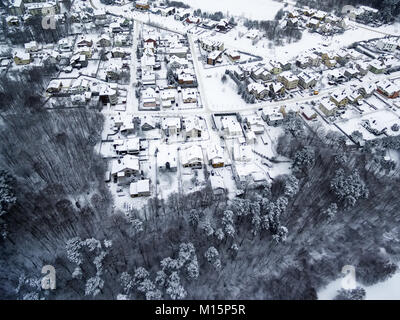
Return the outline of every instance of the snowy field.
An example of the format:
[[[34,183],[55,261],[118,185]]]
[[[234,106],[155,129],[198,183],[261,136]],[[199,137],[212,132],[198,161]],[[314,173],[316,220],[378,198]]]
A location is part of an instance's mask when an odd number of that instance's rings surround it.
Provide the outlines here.
[[[225,84],[222,83],[221,78],[225,72],[225,68],[212,68],[214,69],[204,70],[205,76],[203,80],[204,89],[207,94],[208,106],[214,111],[229,110],[229,109],[233,110],[242,108],[246,104],[241,97],[237,92],[237,86],[231,78],[227,75],[227,80]]]
[[[400,274],[398,271],[395,275],[385,281],[376,284],[371,286],[365,286],[359,285],[366,290],[366,300],[400,300]],[[331,300],[337,295],[337,291],[341,289],[341,283],[342,279],[340,278],[329,284],[323,289],[318,292],[318,300]]]

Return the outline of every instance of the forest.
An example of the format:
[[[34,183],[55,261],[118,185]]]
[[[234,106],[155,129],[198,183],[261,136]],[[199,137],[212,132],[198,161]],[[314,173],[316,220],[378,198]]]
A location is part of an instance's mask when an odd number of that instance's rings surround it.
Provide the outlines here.
[[[245,186],[241,196],[231,199],[224,197],[215,198],[210,187],[188,194],[172,194],[167,201],[151,198],[143,210],[126,213],[114,209],[111,195],[103,180],[106,165],[94,149],[103,127],[103,117],[97,110],[71,109],[44,110],[42,93],[53,71],[32,69],[0,80],[0,137],[1,141],[0,166],[1,225],[0,256],[0,298],[7,299],[316,299],[318,290],[330,281],[338,278],[344,265],[356,265],[358,282],[367,285],[382,281],[396,272],[400,250],[399,231],[399,167],[386,162],[384,156],[387,150],[400,151],[400,138],[386,138],[367,143],[362,149],[347,145],[344,137],[331,132],[317,135],[293,113],[288,114],[284,124],[285,134],[279,138],[278,153],[292,160],[292,174],[278,177],[269,184]],[[55,290],[43,290],[40,285],[42,267],[49,264],[56,268],[57,286]],[[364,297],[361,289],[353,292],[338,292],[338,298],[355,299]]]

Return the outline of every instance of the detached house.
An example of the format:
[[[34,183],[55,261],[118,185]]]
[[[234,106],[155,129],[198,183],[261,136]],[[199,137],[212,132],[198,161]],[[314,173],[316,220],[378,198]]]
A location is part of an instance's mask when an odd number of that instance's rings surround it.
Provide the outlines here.
[[[146,131],[155,129],[157,125],[156,121],[153,117],[149,117],[145,116],[141,118],[140,117],[141,129],[142,131]]]
[[[378,83],[377,87],[377,91],[381,94],[388,98],[393,99],[398,98],[399,96],[400,90],[399,86],[394,84],[393,82],[386,80],[379,83]]]
[[[74,54],[70,59],[70,64],[72,67],[80,69],[80,68],[85,67],[88,65],[88,60],[86,55],[82,54]]]
[[[303,69],[310,67],[311,64],[309,58],[307,57],[298,57],[296,61],[296,66],[297,66]]]
[[[283,123],[284,119],[284,107],[266,107],[262,109],[262,113],[261,116],[263,120],[267,122],[268,125],[273,126],[277,126]]]
[[[111,174],[114,179],[114,181],[122,182],[126,182],[126,178],[128,178],[138,173],[140,169],[139,160],[139,158],[135,156],[130,155],[126,155],[120,159],[113,159],[112,166]]]
[[[330,116],[334,115],[337,109],[337,105],[330,101],[330,100],[325,99],[320,102],[319,108],[326,116]]]
[[[167,145],[163,144],[158,147],[157,160],[157,165],[159,169],[159,170],[168,171],[173,171],[173,172],[177,171],[177,162],[178,156],[177,151],[177,147],[173,145]]]
[[[340,107],[348,104],[348,95],[346,91],[344,90],[345,91],[336,92],[332,94],[331,93],[330,99],[335,105]]]
[[[264,133],[264,124],[261,117],[256,115],[250,115],[246,117],[246,123],[248,127],[252,131],[256,134],[260,134]]]
[[[246,162],[250,162],[253,158],[252,147],[249,145],[243,145],[236,143],[235,143],[233,147],[233,157],[235,161]]]
[[[120,48],[116,47],[111,50],[112,57],[115,58],[124,58],[130,54],[131,53],[127,50],[123,48]]]
[[[321,21],[317,19],[313,18],[311,18],[307,23],[307,27],[311,28],[312,29],[317,29],[320,25]]]
[[[142,180],[138,180],[140,181],[130,183],[130,190],[129,188],[130,195],[132,198],[144,196],[150,196],[151,192],[150,191],[150,180],[148,179],[144,179]]]
[[[250,83],[247,88],[247,91],[253,95],[258,99],[262,99],[266,97],[268,94],[269,93],[268,88],[267,89],[264,85],[254,82],[255,83]]]
[[[242,129],[240,124],[237,120],[236,118],[230,117],[222,117],[221,119],[222,129],[226,136],[231,137],[242,136]]]
[[[192,88],[187,88],[182,90],[182,94],[183,102],[186,103],[196,103],[197,101],[197,90]]]
[[[207,64],[211,65],[215,65],[219,60],[221,57],[223,52],[221,51],[214,51],[210,53],[207,58]]]
[[[370,71],[375,74],[380,74],[385,72],[386,70],[386,65],[382,62],[378,60],[374,60],[369,63],[369,65]]]
[[[25,52],[30,53],[39,51],[39,47],[36,41],[31,41],[29,42],[24,44]]]
[[[139,138],[136,137],[131,139],[119,140],[121,142],[114,146],[115,150],[118,155],[123,155],[127,154],[134,155],[139,153],[140,151],[140,142]]]
[[[298,87],[299,78],[291,73],[289,72],[284,72],[278,76],[278,80],[284,85],[286,89],[290,90]]]
[[[212,144],[207,147],[207,157],[209,164],[214,168],[224,167],[224,151],[221,146],[220,146],[216,144]]]
[[[234,50],[227,50],[225,53],[228,58],[233,62],[236,62],[240,60],[240,55],[238,51]]]
[[[61,80],[54,79],[56,80],[51,80],[46,90],[46,94],[47,93],[51,94],[60,92],[63,86],[63,84]]]
[[[202,136],[202,133],[204,129],[203,124],[200,118],[196,116],[191,116],[193,117],[186,117],[183,122],[184,122],[186,137],[197,138]]]
[[[31,61],[31,57],[30,53],[22,52],[16,52],[13,58],[16,65],[25,65],[30,63]]]
[[[307,89],[315,87],[316,83],[316,81],[315,77],[312,76],[307,73],[303,72],[302,73],[298,75],[299,82],[298,82],[301,87],[305,89]]]
[[[356,77],[360,75],[360,71],[358,69],[354,68],[348,68],[350,69],[346,69],[344,75],[345,76],[349,79],[355,78]]]
[[[314,53],[313,53],[309,55],[308,58],[311,65],[311,66],[315,66],[318,67],[321,63],[321,57],[320,57]]]
[[[270,62],[266,64],[266,69],[270,72],[275,75],[279,74],[283,71],[281,65],[280,66],[279,62],[274,61],[270,61]]]
[[[145,108],[153,108],[157,106],[157,96],[156,91],[152,88],[150,87],[148,88],[142,92],[142,96],[143,106]]]
[[[91,47],[93,45],[93,41],[82,35],[80,36],[79,37],[76,42],[77,47]]]
[[[118,34],[114,35],[114,46],[118,47],[122,47],[129,46],[130,44],[130,39],[128,35],[122,34]]]
[[[135,4],[136,9],[142,10],[146,11],[144,10],[149,10],[150,6],[148,2],[148,0],[137,0]]]
[[[197,145],[194,145],[182,150],[181,151],[181,160],[183,167],[200,168],[202,167],[203,161],[203,155],[201,147]]]
[[[356,63],[356,66],[359,71],[360,75],[364,76],[368,73],[369,69],[370,68],[368,63],[363,61],[361,61]]]
[[[101,35],[99,39],[97,41],[97,46],[100,47],[110,47],[111,45],[111,40],[109,36],[105,34],[104,34],[102,35]]]
[[[285,93],[285,88],[283,84],[281,83],[271,83],[269,87],[270,91],[270,95],[273,97],[282,97]]]
[[[251,72],[251,78],[256,81],[259,80],[265,81],[266,82],[272,80],[272,76],[270,72],[265,69],[264,67],[259,67],[261,68],[256,69]]]
[[[166,136],[169,136],[177,134],[181,131],[181,118],[177,117],[171,117],[167,118],[163,118],[162,123],[162,129]]]
[[[363,83],[358,90],[361,95],[365,98],[372,96],[376,89],[377,89],[376,84],[372,83],[366,84],[368,83]]]
[[[118,102],[118,91],[110,86],[103,85],[100,89],[99,92],[99,97],[100,101],[104,104],[110,103],[112,105],[116,105]]]

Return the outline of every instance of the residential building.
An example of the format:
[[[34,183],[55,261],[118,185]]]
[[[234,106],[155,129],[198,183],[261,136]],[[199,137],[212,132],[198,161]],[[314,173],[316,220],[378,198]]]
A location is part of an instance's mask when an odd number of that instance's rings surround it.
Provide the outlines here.
[[[266,107],[262,109],[262,111],[261,116],[264,121],[266,121],[268,125],[273,126],[277,126],[282,124],[284,120],[284,106],[280,107],[276,106],[277,107]]]
[[[221,51],[213,51],[208,55],[207,60],[207,64],[211,65],[215,65],[219,60],[221,57],[223,52]]]
[[[225,51],[226,56],[233,62],[236,62],[240,60],[240,53],[238,51],[234,50],[230,50],[232,49]]]
[[[36,41],[31,41],[29,42],[24,44],[25,52],[30,53],[36,52],[39,51],[39,47]]]
[[[185,128],[186,137],[197,138],[201,137],[204,130],[204,121],[199,118],[200,117],[195,116],[191,116],[189,117],[185,117],[183,121]]]
[[[182,94],[183,102],[186,103],[197,103],[197,90],[193,88],[184,88],[186,89],[182,89]]]
[[[181,118],[177,117],[169,117],[167,118],[163,118],[162,121],[162,129],[166,136],[169,136],[174,135],[180,133],[181,129]]]
[[[207,37],[208,38],[203,38],[199,39],[200,45],[202,49],[208,52],[217,51],[223,51],[224,49],[224,43],[218,40],[212,39],[211,37],[211,39]]]
[[[152,108],[157,107],[157,94],[155,90],[153,88],[149,87],[142,92],[142,96],[143,106],[145,108]]]
[[[254,83],[250,83],[247,87],[247,91],[253,95],[258,99],[263,99],[267,96],[269,92],[268,88],[261,84],[256,82],[252,82]]]
[[[224,182],[223,177],[214,174],[209,176],[210,185],[214,195],[217,196],[223,195],[226,191],[226,188]]]
[[[285,71],[278,76],[278,80],[285,86],[285,88],[289,90],[297,88],[299,82],[299,78],[290,72]]]
[[[137,197],[146,196],[150,196],[151,192],[150,191],[150,180],[148,179],[142,179],[144,180],[139,180],[135,182],[130,183],[130,195],[132,198]]]
[[[348,94],[345,90],[341,91],[338,91],[331,94],[330,99],[336,106],[342,107],[348,104]]]
[[[386,51],[392,52],[396,51],[396,50],[398,46],[396,42],[385,40],[387,39],[380,39],[382,40],[378,40],[376,44],[376,47],[381,50]]]
[[[126,155],[121,158],[117,159],[113,159],[112,163],[112,167],[111,174],[115,182],[116,180],[119,182],[124,182],[125,178],[129,178],[133,175],[137,174],[140,170],[139,159],[137,156],[130,155]]]
[[[264,129],[264,124],[261,117],[257,115],[253,114],[254,115],[249,115],[245,118],[248,128],[256,134],[260,134],[264,133],[265,127]]]
[[[98,47],[110,47],[111,45],[111,38],[106,34],[102,34],[98,39],[96,43]]]
[[[24,52],[17,52],[15,53],[13,58],[16,65],[25,65],[30,63],[31,61],[31,57],[30,53]]]
[[[319,108],[326,116],[330,116],[334,115],[337,109],[337,105],[330,101],[330,100],[325,99],[320,102]]]
[[[273,97],[282,97],[285,93],[285,88],[283,84],[281,83],[272,83],[269,85],[270,95]]]
[[[210,144],[207,148],[207,158],[210,165],[214,168],[223,167],[225,163],[224,158],[224,151],[222,147],[216,144]]]
[[[385,72],[386,70],[386,66],[383,62],[376,59],[369,63],[369,69],[372,73],[376,74],[380,74]]]
[[[177,171],[177,162],[178,156],[177,151],[177,147],[173,145],[167,145],[163,144],[158,147],[157,160],[157,165],[159,170],[168,171],[173,171],[173,172]]]
[[[374,83],[362,83],[359,88],[358,90],[364,98],[367,98],[373,95],[373,94],[377,88],[376,84]]]
[[[234,143],[233,148],[233,157],[235,161],[244,162],[248,162],[252,161],[254,157],[253,156],[252,148],[251,146],[246,144]]]
[[[303,72],[298,75],[298,79],[299,79],[298,83],[302,88],[307,89],[315,87],[316,83],[316,81],[315,77],[307,73]]]
[[[197,145],[193,145],[185,149],[181,150],[180,158],[183,166],[184,167],[201,168],[203,163],[203,155],[201,147]]]
[[[135,5],[136,9],[143,10],[149,10],[150,6],[148,2],[148,0],[137,0],[135,3]]]
[[[377,87],[377,91],[381,94],[388,98],[393,99],[398,98],[399,96],[400,91],[400,87],[392,82],[393,81],[386,80],[378,83]]]
[[[231,137],[242,136],[243,132],[242,133],[242,128],[240,124],[235,117],[231,116],[229,117],[221,117],[221,122],[222,128],[221,128],[226,135],[226,136]]]

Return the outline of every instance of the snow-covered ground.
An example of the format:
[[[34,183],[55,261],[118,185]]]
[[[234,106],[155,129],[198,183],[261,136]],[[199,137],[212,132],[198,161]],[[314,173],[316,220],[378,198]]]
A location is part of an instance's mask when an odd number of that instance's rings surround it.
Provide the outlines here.
[[[400,272],[397,272],[395,275],[385,281],[376,284],[371,286],[365,286],[359,285],[366,290],[366,300],[396,300],[400,299]],[[318,299],[323,300],[331,300],[337,295],[337,291],[341,289],[341,283],[342,279],[340,278],[329,284],[323,289],[318,292]]]

